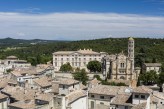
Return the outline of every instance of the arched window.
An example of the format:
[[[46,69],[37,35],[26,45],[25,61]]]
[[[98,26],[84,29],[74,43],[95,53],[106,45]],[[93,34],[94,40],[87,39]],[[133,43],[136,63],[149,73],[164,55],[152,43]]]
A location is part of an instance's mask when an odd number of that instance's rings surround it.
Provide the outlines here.
[[[120,79],[124,80],[126,78],[123,76],[121,76]]]

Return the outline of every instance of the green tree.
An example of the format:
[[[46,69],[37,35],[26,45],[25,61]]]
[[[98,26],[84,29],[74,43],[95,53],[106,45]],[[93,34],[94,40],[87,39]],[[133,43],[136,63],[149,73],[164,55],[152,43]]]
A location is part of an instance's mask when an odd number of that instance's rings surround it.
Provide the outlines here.
[[[101,72],[101,63],[98,61],[90,61],[87,66],[88,69],[92,72]]]
[[[102,81],[101,77],[98,75],[94,75],[94,78],[98,79],[96,80]]]
[[[159,77],[157,73],[155,71],[151,70],[151,71],[140,74],[139,79],[139,80],[143,82],[143,84],[147,85],[151,85],[157,83],[158,81],[158,77]]]
[[[158,85],[160,87],[160,91],[163,92],[163,88],[162,87],[164,83],[164,72],[162,72],[159,74]]]
[[[60,67],[60,71],[64,72],[68,72],[73,71],[73,69],[69,62],[65,64],[64,64]]]
[[[83,70],[80,70],[74,73],[73,74],[74,79],[82,82],[82,84],[86,85],[88,80],[88,77],[86,72],[85,69],[81,69]]]
[[[153,58],[152,61],[152,63],[156,63],[157,62],[156,58]]]

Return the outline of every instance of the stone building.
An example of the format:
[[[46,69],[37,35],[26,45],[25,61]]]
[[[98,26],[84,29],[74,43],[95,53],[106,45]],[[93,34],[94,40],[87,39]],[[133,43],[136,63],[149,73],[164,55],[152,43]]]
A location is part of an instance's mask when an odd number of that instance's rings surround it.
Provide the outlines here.
[[[69,62],[71,66],[75,69],[78,68],[82,69],[86,69],[87,71],[87,66],[88,62],[95,60],[99,61],[100,63],[102,58],[103,57],[107,54],[104,52],[99,52],[101,53],[97,52],[91,50],[93,49],[87,49],[81,50],[81,49],[77,51],[62,51],[54,52],[53,55],[53,64],[55,71],[59,71],[61,66],[64,64],[67,64],[65,63]]]
[[[159,74],[161,72],[161,68],[162,64],[160,63],[144,63],[142,66],[142,72],[148,72],[152,70],[153,71],[157,72]]]
[[[126,56],[123,52],[118,54],[106,55],[108,56],[103,57],[102,62],[103,66],[102,66],[104,78],[107,78],[105,77],[109,76],[109,78],[115,80],[115,79],[118,80],[120,79],[125,80],[129,80],[136,79],[138,75],[139,71],[140,72],[137,68],[137,71],[134,67],[134,40],[131,36],[128,40],[128,56]]]

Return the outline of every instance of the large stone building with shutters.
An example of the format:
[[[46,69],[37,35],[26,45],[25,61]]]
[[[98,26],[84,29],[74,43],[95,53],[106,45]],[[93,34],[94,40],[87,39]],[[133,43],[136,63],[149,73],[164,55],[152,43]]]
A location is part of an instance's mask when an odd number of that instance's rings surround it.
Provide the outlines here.
[[[87,71],[87,66],[88,62],[95,60],[99,61],[100,63],[102,58],[103,57],[107,55],[107,53],[103,52],[99,52],[101,53],[97,52],[91,50],[93,49],[87,49],[81,50],[81,49],[77,51],[62,51],[54,52],[53,55],[53,65],[55,69],[55,71],[59,71],[61,66],[62,65],[67,63],[68,62],[69,62],[71,66],[75,69],[78,68],[82,69],[86,69]]]
[[[103,66],[103,73],[105,79],[107,76],[111,79],[116,80],[122,79],[123,80],[129,80],[136,79],[138,77],[140,70],[141,69],[135,68],[134,67],[134,40],[131,36],[128,40],[128,56],[126,56],[123,52],[118,54],[112,55],[114,54],[110,55],[104,56],[102,60]]]

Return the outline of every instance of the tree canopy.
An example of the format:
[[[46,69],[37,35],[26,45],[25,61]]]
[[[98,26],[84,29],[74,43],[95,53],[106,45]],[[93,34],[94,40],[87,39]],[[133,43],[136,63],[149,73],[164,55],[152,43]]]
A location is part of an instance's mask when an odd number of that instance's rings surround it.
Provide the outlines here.
[[[0,46],[1,44],[0,51],[0,58],[3,59],[10,55],[14,55],[21,59],[29,60],[27,61],[30,62],[34,65],[35,65],[39,63],[45,63],[52,60],[52,53],[58,51],[64,50],[65,51],[76,50],[86,48],[92,48],[94,51],[99,52],[106,52],[110,54],[114,54],[119,53],[122,51],[127,55],[128,38],[105,38],[103,39],[88,40],[74,41],[53,41],[47,42],[49,41],[41,41],[44,43],[38,43],[40,42],[39,40],[29,41],[25,40],[20,42],[20,40],[9,40],[11,39],[0,40]],[[164,64],[164,56],[163,58],[164,50],[164,39],[141,38],[140,38],[135,38],[135,66],[137,66],[141,67],[142,63],[147,62],[152,62],[152,59],[155,58],[153,62],[159,62]],[[30,44],[35,42],[35,45]],[[41,56],[41,61],[40,59]]]
[[[64,72],[68,72],[73,71],[73,69],[69,62],[65,64],[64,64],[60,67],[60,71]]]
[[[86,85],[88,80],[88,77],[86,72],[85,69],[84,69],[77,71],[74,73],[73,74],[74,79],[82,82],[82,84]]]
[[[157,73],[154,71],[152,70],[148,72],[145,72],[139,75],[139,80],[143,82],[143,84],[148,85],[150,85],[158,83],[159,77]]]
[[[159,74],[158,85],[160,85],[160,86],[164,84],[164,72],[162,72]]]
[[[91,61],[87,64],[87,68],[92,72],[101,72],[101,63],[98,61]]]

